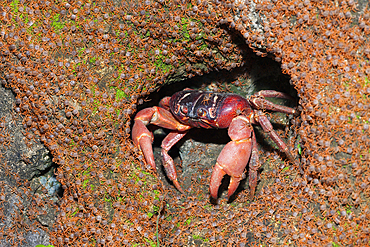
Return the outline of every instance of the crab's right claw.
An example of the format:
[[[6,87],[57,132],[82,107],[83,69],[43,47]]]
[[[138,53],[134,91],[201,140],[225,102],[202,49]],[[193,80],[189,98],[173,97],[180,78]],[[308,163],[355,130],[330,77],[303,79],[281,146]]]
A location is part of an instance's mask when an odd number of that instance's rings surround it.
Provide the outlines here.
[[[252,149],[252,137],[253,129],[249,123],[248,119],[242,115],[238,117],[234,118],[232,122],[229,127],[228,133],[232,141],[228,142],[219,155],[215,166],[213,170],[210,182],[210,194],[212,198],[217,199],[218,190],[220,185],[223,178],[226,174],[230,176],[230,183],[228,189],[228,197],[231,197],[238,187],[240,182],[243,178],[245,168],[250,158]]]
[[[250,157],[252,145],[250,137],[239,142],[233,141],[229,142],[224,148],[221,152],[218,158],[215,166],[212,173],[210,184],[210,193],[212,198],[217,199],[218,190],[220,185],[223,178],[226,174],[230,176],[230,183],[228,189],[228,197],[230,198],[234,193],[238,187],[240,182],[243,178],[244,170],[247,164]]]
[[[144,123],[140,119],[136,119],[134,125],[132,129],[132,138],[135,144],[143,153],[146,161],[153,169],[154,170],[156,170],[156,166],[155,164],[152,146],[153,139],[154,139],[153,135],[147,128]]]
[[[219,186],[221,185],[221,182],[223,178],[226,173],[219,165],[217,162],[215,166],[213,169],[212,175],[211,177],[209,191],[210,189],[210,194],[213,199],[217,199],[218,195]]]

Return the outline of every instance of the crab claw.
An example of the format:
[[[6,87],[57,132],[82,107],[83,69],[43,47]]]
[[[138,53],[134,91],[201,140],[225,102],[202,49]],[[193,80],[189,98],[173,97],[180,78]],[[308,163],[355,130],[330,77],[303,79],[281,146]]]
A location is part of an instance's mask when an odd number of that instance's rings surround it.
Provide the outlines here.
[[[135,144],[138,148],[140,148],[144,155],[145,159],[150,166],[155,170],[156,168],[152,147],[153,137],[154,139],[153,134],[149,131],[141,120],[136,120],[133,127],[132,132],[132,138]]]
[[[215,166],[212,173],[210,184],[210,194],[212,198],[216,199],[217,197],[219,187],[221,183],[222,179],[225,174],[229,175],[231,177],[230,182],[228,189],[228,198],[235,192],[238,187],[240,182],[243,178],[244,170],[250,158],[252,149],[252,132],[253,130],[249,123],[245,117],[238,117],[233,120],[230,126],[228,133],[232,141],[231,141],[225,145],[218,158]]]
[[[151,124],[173,130],[170,134],[166,136],[162,143],[162,154],[165,170],[167,175],[179,191],[183,193],[183,191],[177,179],[177,175],[174,163],[172,159],[168,154],[168,152],[171,148],[174,145],[186,134],[187,130],[191,128],[191,126],[181,124],[180,122],[175,119],[171,112],[166,109],[169,99],[165,98],[161,101],[164,108],[158,107],[145,108],[137,113],[132,131],[132,138],[135,144],[142,152],[144,154],[145,160],[155,171],[156,169],[152,146],[153,139],[153,135],[146,126]]]
[[[210,194],[212,198],[217,199],[218,190],[220,185],[223,178],[226,173],[218,163],[216,161],[216,164],[213,170],[210,183]]]
[[[244,170],[248,162],[250,156],[251,146],[251,139],[238,143],[231,141],[225,146],[217,160],[216,164],[213,170],[210,183],[210,193],[212,198],[216,199],[217,197],[219,187],[223,178],[226,174],[230,176],[230,183],[228,189],[228,198],[235,192],[238,187],[240,182],[243,178]]]

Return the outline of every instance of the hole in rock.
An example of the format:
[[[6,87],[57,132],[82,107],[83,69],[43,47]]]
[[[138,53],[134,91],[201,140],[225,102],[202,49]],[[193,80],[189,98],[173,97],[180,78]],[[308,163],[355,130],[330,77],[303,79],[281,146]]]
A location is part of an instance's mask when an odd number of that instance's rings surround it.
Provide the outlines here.
[[[270,101],[276,104],[296,108],[298,100],[296,91],[289,83],[290,77],[281,73],[280,64],[267,57],[260,57],[249,51],[249,56],[245,56],[245,61],[243,66],[228,70],[213,71],[206,74],[163,86],[158,90],[147,96],[144,103],[138,107],[138,111],[153,106],[158,106],[161,99],[171,95],[186,88],[207,91],[213,91],[235,93],[245,97],[261,90],[274,90],[288,94],[294,98],[294,100],[271,98],[266,98]],[[188,131],[185,137],[178,142],[168,153],[174,160],[178,176],[178,180],[181,186],[185,190],[189,190],[195,180],[206,181],[201,186],[201,190],[207,194],[209,189],[209,183],[212,170],[216,162],[218,155],[222,149],[230,140],[226,129],[203,129],[193,128]],[[161,151],[161,144],[166,135],[170,134],[169,130],[150,125],[147,128],[154,132],[154,137],[153,150],[159,176],[168,187],[175,188],[166,175],[162,164]],[[258,144],[258,149],[263,152],[276,153],[283,161],[287,159],[262,129],[259,125],[253,125]],[[285,133],[288,138],[293,138],[293,132],[289,130],[291,116],[283,113],[278,113],[267,111],[267,115],[275,130],[281,133]],[[219,191],[219,196],[223,196],[227,195],[228,180],[224,179]],[[235,198],[240,191],[244,189],[248,189],[248,179],[244,179],[232,198]],[[265,169],[271,169],[261,160],[262,166],[259,173]],[[283,138],[284,142],[292,149],[291,145]],[[248,177],[248,165],[246,169],[246,177]],[[208,173],[208,177],[203,176]]]

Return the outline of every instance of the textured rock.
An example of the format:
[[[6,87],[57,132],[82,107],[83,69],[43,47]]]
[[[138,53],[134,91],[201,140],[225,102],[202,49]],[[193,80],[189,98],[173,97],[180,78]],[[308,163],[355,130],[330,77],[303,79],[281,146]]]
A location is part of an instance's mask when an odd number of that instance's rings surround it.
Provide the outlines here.
[[[0,175],[1,189],[4,194],[6,200],[2,201],[1,208],[4,218],[0,222],[0,228],[4,229],[4,232],[8,232],[7,237],[8,242],[4,239],[1,240],[1,246],[14,246],[9,237],[12,233],[8,230],[16,227],[18,234],[23,241],[23,246],[34,246],[38,244],[49,244],[49,234],[41,228],[30,226],[36,222],[29,219],[34,216],[42,226],[51,227],[55,220],[55,209],[46,205],[41,208],[47,213],[43,214],[30,213],[28,210],[33,198],[30,198],[30,194],[40,193],[41,198],[46,197],[55,201],[58,201],[57,193],[60,192],[58,183],[51,184],[47,181],[53,181],[53,172],[54,168],[48,150],[39,141],[31,142],[26,144],[23,133],[25,132],[22,123],[22,119],[18,116],[14,110],[15,102],[14,96],[11,91],[0,86],[0,118],[4,119],[5,124],[1,129],[1,135],[6,135],[6,141],[10,145],[4,145],[0,146],[1,151],[0,162]],[[43,194],[42,189],[44,187],[48,190],[49,194]],[[17,216],[21,217],[21,222],[13,219]]]

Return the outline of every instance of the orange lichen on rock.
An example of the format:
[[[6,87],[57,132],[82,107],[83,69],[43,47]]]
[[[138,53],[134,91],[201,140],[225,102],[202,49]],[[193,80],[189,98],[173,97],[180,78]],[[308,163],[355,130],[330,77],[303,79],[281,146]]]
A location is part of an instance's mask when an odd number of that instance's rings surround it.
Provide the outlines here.
[[[362,246],[369,245],[369,225],[370,141],[369,137],[370,57],[370,12],[366,2],[349,0],[339,2],[306,0],[266,1],[205,1],[149,0],[120,2],[100,1],[1,1],[0,8],[1,35],[0,44],[0,79],[3,86],[12,90],[16,98],[14,110],[21,117],[25,130],[24,137],[31,142],[41,142],[47,147],[58,167],[55,173],[64,190],[63,196],[58,203],[58,214],[53,226],[46,229],[54,246],[133,245],[213,245],[247,246],[265,243],[272,245]],[[134,146],[130,139],[132,117],[147,95],[168,83],[206,74],[212,71],[229,70],[250,65],[251,51],[279,62],[282,70],[288,76],[299,97],[298,108],[301,114],[294,118],[290,130],[295,138],[289,141],[304,170],[304,175],[298,174],[298,167],[292,167],[274,150],[260,154],[267,168],[261,172],[257,195],[254,201],[248,201],[248,190],[240,191],[230,204],[223,197],[218,205],[210,202],[207,189],[211,171],[198,166],[199,171],[191,177],[191,183],[185,194],[181,195],[172,188],[163,187],[162,182],[144,162],[143,156]],[[0,148],[6,149],[10,141],[2,121],[0,125]],[[15,244],[25,239],[14,240],[10,233],[4,240]],[[35,195],[35,204],[43,204]],[[0,164],[6,170],[10,164]]]

